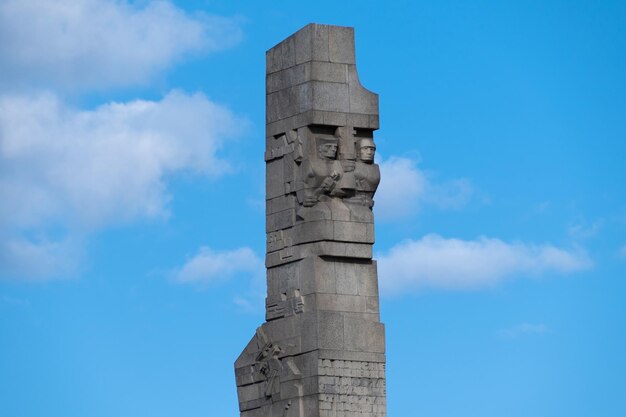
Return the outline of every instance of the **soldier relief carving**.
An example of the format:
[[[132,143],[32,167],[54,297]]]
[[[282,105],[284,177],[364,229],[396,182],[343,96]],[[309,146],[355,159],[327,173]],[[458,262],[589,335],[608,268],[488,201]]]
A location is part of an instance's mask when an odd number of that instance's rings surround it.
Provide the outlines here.
[[[297,133],[301,136],[306,129],[307,140],[299,140],[308,144],[307,155],[296,168],[296,195],[299,206],[296,221],[310,221],[329,220],[373,223],[372,209],[374,205],[373,198],[380,181],[379,167],[374,161],[376,147],[372,137],[372,132],[344,127],[312,126],[301,130]]]

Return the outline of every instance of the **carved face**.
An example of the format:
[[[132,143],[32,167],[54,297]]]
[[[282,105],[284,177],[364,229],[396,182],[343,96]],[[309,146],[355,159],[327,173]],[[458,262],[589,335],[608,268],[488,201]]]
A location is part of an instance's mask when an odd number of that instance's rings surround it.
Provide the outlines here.
[[[337,144],[331,143],[328,143],[320,145],[319,149],[320,153],[320,157],[327,159],[336,159],[337,149]]]
[[[368,163],[372,163],[374,159],[375,151],[375,147],[371,146],[362,146],[359,150],[359,159],[364,162]]]

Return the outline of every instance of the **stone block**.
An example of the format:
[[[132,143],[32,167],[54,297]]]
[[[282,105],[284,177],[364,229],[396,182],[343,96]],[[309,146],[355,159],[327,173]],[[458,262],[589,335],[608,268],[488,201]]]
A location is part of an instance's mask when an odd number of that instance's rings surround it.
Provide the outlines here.
[[[345,242],[373,243],[372,236],[369,236],[368,231],[368,224],[366,223],[343,221],[335,221],[333,224],[333,240]]]
[[[291,194],[287,194],[266,200],[266,213],[271,214],[290,209],[296,209],[296,202],[295,195]]]
[[[356,69],[356,65],[348,65],[348,81],[350,86],[349,111],[352,113],[366,114],[371,115],[373,114],[378,115],[378,94],[373,93],[361,86]]]
[[[282,70],[282,60],[281,49],[276,47],[271,49],[266,52],[266,70],[267,74],[268,74]]]
[[[247,409],[253,408],[258,405],[253,403],[260,398],[264,397],[263,391],[263,383],[257,383],[248,385],[237,387],[238,396],[240,404],[244,406],[240,408],[241,412]]]
[[[380,353],[339,350],[320,349],[318,352],[320,359],[361,361],[374,362],[384,364],[385,362],[385,355]],[[349,316],[349,314],[345,313],[344,316]]]
[[[315,263],[316,259],[312,257],[309,258],[306,258],[284,265],[279,266],[275,268],[282,268],[283,266],[290,265],[293,269],[293,274],[297,277],[298,286],[303,296],[316,292],[315,277]]]
[[[350,97],[348,88],[348,84],[342,83],[334,83],[317,81],[313,81],[309,83],[313,92],[312,97],[312,109],[325,111],[350,113]]]
[[[318,348],[325,349],[344,349],[344,321],[343,316],[340,312],[328,311],[318,311]]]
[[[379,292],[378,291],[378,279],[377,274],[376,261],[372,261],[365,263],[360,263],[355,266],[355,272],[358,277],[358,294],[364,296],[377,296]]]
[[[329,31],[329,60],[334,63],[355,64],[355,54],[354,33],[354,29],[351,27],[346,27],[332,26]]]
[[[290,209],[271,214],[266,216],[266,232],[271,232],[292,227],[295,225],[295,219],[296,213],[294,209]]]
[[[345,349],[348,350],[368,352],[379,353],[383,354],[385,351],[384,326],[380,323],[376,323],[364,320],[345,317],[345,332]]]
[[[315,266],[314,275],[307,278],[306,279],[314,283],[314,291],[318,293],[336,293],[336,275],[334,262],[329,262],[319,257],[313,257]],[[304,276],[301,280],[305,280]]]
[[[371,242],[373,245],[375,242],[375,228],[373,223],[367,223],[366,226],[366,240],[367,242]]]
[[[353,312],[361,313],[366,311],[366,299],[363,297],[351,295],[325,294],[318,293],[316,296],[316,308],[321,311]]]
[[[294,359],[303,376],[303,377],[310,376],[319,376],[318,367],[319,355],[317,350],[306,352],[294,357]]]
[[[313,24],[311,28],[311,39],[312,45],[311,56],[311,60],[316,61],[329,61],[329,27],[325,25],[321,25]]]
[[[273,160],[266,163],[266,198],[273,198],[285,195],[284,194],[284,165],[281,159],[276,159],[278,160]]]
[[[370,125],[370,115],[354,113],[350,113],[347,117],[347,123],[352,126],[356,128],[361,128],[368,129]]]
[[[311,24],[306,26],[294,34],[295,46],[296,51],[295,62],[297,64],[299,64],[311,61],[313,44],[312,39],[313,25]]]
[[[311,83],[303,83],[290,88],[290,106],[292,110],[289,114],[289,116],[296,114],[300,114],[310,110],[313,108],[313,89]]]
[[[266,94],[268,94],[306,82],[311,78],[310,72],[311,70],[311,63],[304,63],[280,71],[269,74],[266,79]],[[347,76],[343,78],[347,80]]]
[[[290,98],[289,94],[290,94],[289,88],[284,88],[286,89],[279,90],[273,93],[266,95],[266,105],[267,109],[266,114],[266,122],[269,123],[275,122],[285,118],[291,115]],[[286,128],[281,131],[287,130]]]
[[[379,313],[379,297],[377,296],[374,296],[370,297],[366,297],[366,307],[365,311],[368,313],[372,313],[377,314]]]
[[[303,260],[303,265],[307,265],[298,271],[300,272],[299,278],[303,288],[303,295],[316,293],[321,291],[328,292],[333,292],[335,287],[334,274],[334,265],[329,265],[318,258],[312,257],[308,257]]]
[[[345,64],[341,64],[326,62],[312,61],[310,64],[310,79],[314,81],[318,81],[338,83],[348,83],[347,72],[347,67]]]
[[[346,113],[334,112],[322,112],[323,116],[323,124],[333,126],[344,126],[348,123],[347,121],[347,117]]]
[[[380,320],[380,316],[378,312],[374,313],[375,312],[344,312],[344,317],[347,318],[357,319],[374,322],[379,322]],[[366,304],[366,308],[367,310],[367,306]]]
[[[358,273],[361,265],[358,263],[340,262],[335,262],[336,280],[336,288],[337,294],[352,295],[359,295],[359,275]]]
[[[370,244],[337,242],[331,241],[322,241],[320,242],[306,243],[297,247],[298,251],[298,257],[301,258],[311,256],[349,257],[354,258],[371,259],[372,255],[372,247]]]
[[[287,69],[292,67],[296,65],[296,52],[295,37],[291,36],[280,43],[280,48],[281,60],[281,69]]]
[[[375,130],[379,129],[379,115],[377,114],[373,114],[375,115],[369,115],[369,128],[373,130]]]
[[[329,220],[321,220],[319,221],[313,221],[297,223],[294,227],[294,244],[298,244],[318,241],[330,239],[333,239],[333,222]]]
[[[318,312],[314,311],[310,312],[306,312],[299,316],[301,329],[301,343],[302,351],[306,352],[313,351],[319,348],[319,340],[318,317]]]
[[[268,294],[270,296],[276,296],[281,293],[287,292],[288,288],[299,288],[300,284],[298,279],[297,272],[299,266],[299,262],[294,262],[281,265],[267,270]]]

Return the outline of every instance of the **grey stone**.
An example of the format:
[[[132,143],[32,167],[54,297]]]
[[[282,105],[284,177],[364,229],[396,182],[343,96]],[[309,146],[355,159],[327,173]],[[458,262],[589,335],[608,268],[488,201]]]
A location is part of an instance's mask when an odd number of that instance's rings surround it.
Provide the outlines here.
[[[345,348],[348,350],[369,352],[378,353],[384,353],[384,347],[385,343],[384,336],[384,326],[380,323],[373,323],[369,321],[356,318],[345,317],[345,341],[346,343]]]
[[[296,61],[295,38],[292,36],[281,42],[281,48],[280,53],[281,57],[282,69],[290,68],[296,65]]]
[[[310,24],[305,27],[293,35],[295,40],[296,52],[296,64],[299,64],[311,61],[313,45],[311,36],[311,32],[314,25]],[[270,51],[268,51],[269,56]]]
[[[310,79],[316,81],[347,84],[348,80],[347,76],[347,67],[345,64],[341,64],[326,62],[322,62],[312,61],[310,64]]]
[[[337,349],[339,350],[344,349],[344,317],[340,312],[319,310],[318,313],[318,348],[325,349]]]
[[[329,33],[329,60],[334,63],[355,64],[354,29],[349,27],[331,27]]]
[[[306,82],[310,77],[309,73],[311,70],[311,63],[307,62],[296,66],[272,73],[267,75],[266,84],[266,91],[268,94]],[[346,74],[344,77],[344,83],[347,78]]]
[[[359,263],[335,262],[336,279],[337,281],[336,286],[337,294],[350,295],[361,295],[359,292]]]
[[[311,60],[316,61],[329,61],[329,32],[330,26],[324,25],[312,24],[311,39],[312,48],[311,55]]]
[[[323,117],[323,122],[325,125],[336,126],[344,126],[347,124],[347,120],[348,116],[342,112],[321,112]]]
[[[266,216],[266,232],[270,233],[279,230],[283,230],[294,226],[295,223],[296,211],[295,209],[288,209],[280,212],[274,213]]]
[[[345,83],[340,83],[316,81],[311,81],[311,83],[313,93],[311,106],[315,109],[325,111],[350,113],[350,103],[349,86]]]
[[[327,311],[350,312],[361,313],[366,311],[366,304],[367,300],[363,297],[351,295],[333,294],[320,294],[316,294],[316,308],[319,310]]]
[[[354,269],[357,271],[358,281],[358,294],[364,296],[378,296],[378,280],[376,267],[376,263],[377,262],[373,261],[369,264],[360,264]]]
[[[350,112],[358,114],[366,114],[370,115],[374,114],[378,114],[378,96],[361,86],[358,76],[355,65],[348,65],[348,79],[350,87]]]
[[[266,164],[266,261],[267,273],[266,322],[260,326],[235,363],[235,376],[241,417],[382,417],[386,415],[385,386],[385,346],[384,327],[380,320],[376,263],[371,259],[374,236],[373,200],[381,174],[373,159],[375,148],[373,131],[378,128],[378,96],[361,86],[356,70],[353,28],[310,24],[266,52],[266,143],[264,157]]]

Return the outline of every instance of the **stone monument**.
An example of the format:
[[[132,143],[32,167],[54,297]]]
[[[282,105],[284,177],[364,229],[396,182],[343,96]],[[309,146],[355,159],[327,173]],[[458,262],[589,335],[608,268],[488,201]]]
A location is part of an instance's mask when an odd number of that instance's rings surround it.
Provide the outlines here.
[[[371,255],[374,241],[373,198],[380,180],[379,166],[374,161],[373,132],[379,128],[378,96],[362,87],[355,68],[354,28],[310,24],[266,52],[266,185],[267,279],[266,322],[260,326],[234,364],[241,417],[384,417],[386,413],[384,324],[380,323],[377,266]]]

